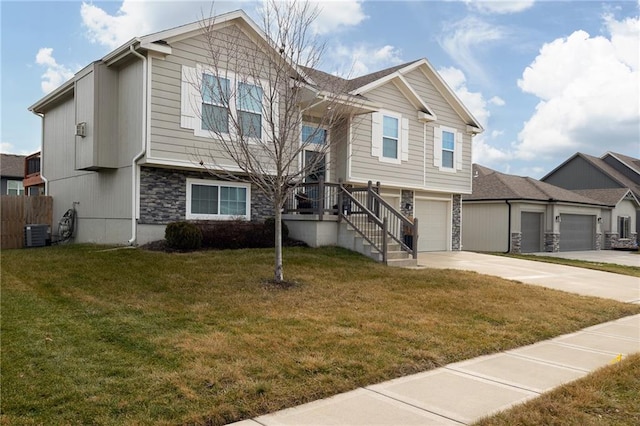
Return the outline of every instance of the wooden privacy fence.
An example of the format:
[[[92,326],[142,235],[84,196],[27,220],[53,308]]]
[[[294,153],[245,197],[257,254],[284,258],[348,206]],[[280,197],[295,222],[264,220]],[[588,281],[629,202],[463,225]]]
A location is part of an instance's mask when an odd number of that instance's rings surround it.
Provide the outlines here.
[[[1,218],[0,237],[0,249],[7,249],[22,248],[24,244],[24,226],[28,224],[46,224],[52,227],[53,213],[53,199],[49,196],[14,196],[4,195],[0,197],[0,214]]]

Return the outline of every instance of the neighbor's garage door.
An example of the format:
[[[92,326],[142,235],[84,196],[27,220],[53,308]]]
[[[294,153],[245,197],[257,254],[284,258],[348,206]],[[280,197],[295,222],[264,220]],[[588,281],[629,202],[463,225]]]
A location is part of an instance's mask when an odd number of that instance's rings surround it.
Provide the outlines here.
[[[448,201],[418,200],[415,203],[414,214],[419,219],[418,226],[419,235],[418,240],[418,251],[445,251],[449,249],[448,245],[450,228],[449,218],[450,204]]]
[[[521,252],[524,253],[542,252],[541,241],[541,237],[542,213],[522,212],[521,217],[521,234],[522,238],[521,245]]]
[[[584,215],[562,214],[560,225],[560,251],[569,251],[590,250],[594,250],[594,241],[596,217],[591,215]]]

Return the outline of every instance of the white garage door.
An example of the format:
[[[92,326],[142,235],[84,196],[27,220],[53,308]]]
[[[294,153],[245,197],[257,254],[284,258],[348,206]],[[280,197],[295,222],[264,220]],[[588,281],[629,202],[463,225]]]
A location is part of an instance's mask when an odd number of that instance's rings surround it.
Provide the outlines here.
[[[419,219],[418,230],[419,234],[418,243],[418,251],[445,251],[449,249],[449,244],[450,222],[449,218],[450,214],[450,202],[446,201],[420,200],[416,200],[415,205],[415,216]]]
[[[569,251],[594,250],[594,241],[596,216],[586,215],[562,214],[560,226],[560,251]]]

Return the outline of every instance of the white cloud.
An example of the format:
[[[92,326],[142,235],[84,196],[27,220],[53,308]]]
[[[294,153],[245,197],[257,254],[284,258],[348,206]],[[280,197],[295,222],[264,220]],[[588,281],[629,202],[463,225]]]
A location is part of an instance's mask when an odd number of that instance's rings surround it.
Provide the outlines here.
[[[604,20],[611,38],[600,36],[592,37],[584,31],[577,31],[566,38],[559,38],[541,48],[539,54],[530,66],[526,68],[517,84],[523,92],[530,93],[541,99],[533,115],[525,124],[518,136],[517,156],[524,159],[565,157],[577,151],[598,153],[608,150],[635,153],[640,139],[640,94],[638,66],[638,52],[640,48],[640,19],[636,17],[618,21],[607,15]]]
[[[117,12],[112,15],[96,5],[83,2],[80,8],[82,23],[86,30],[86,36],[92,42],[113,49],[137,36],[143,36],[156,31],[160,31],[196,21],[210,15],[212,3],[207,1],[192,1],[188,2],[166,1],[146,1],[124,0]],[[220,14],[240,7],[237,3],[229,2],[215,2],[214,14]]]
[[[367,18],[362,8],[362,0],[323,0],[311,2],[319,7],[319,14],[313,25],[314,32],[318,34],[329,34],[339,30],[345,27],[354,26],[359,24]]]
[[[73,77],[74,73],[72,70],[63,65],[57,63],[53,55],[53,48],[40,48],[35,57],[36,64],[41,65],[46,67],[46,72],[42,75],[41,88],[44,93],[49,93],[58,87],[63,83]]]
[[[468,88],[466,82],[466,77],[462,71],[454,67],[440,68],[438,72],[441,76],[467,108],[485,129],[488,127],[491,114],[486,104],[490,103],[498,105],[505,102],[501,98],[494,96],[487,102],[481,92],[471,92]],[[484,133],[473,137],[473,162],[492,167],[511,158],[511,153],[500,149],[490,144],[487,139],[487,137]],[[494,131],[491,134],[492,138],[499,136],[504,132]]]
[[[497,26],[492,25],[473,16],[469,16],[457,22],[445,26],[444,33],[439,40],[441,46],[465,71],[469,75],[473,75],[476,79],[486,82],[488,79],[481,64],[476,57],[477,52],[491,42],[501,40],[505,35],[503,29]]]
[[[377,47],[365,45],[351,46],[338,45],[334,48],[326,49],[327,60],[331,62],[330,68],[334,69],[336,74],[346,78],[352,78],[402,63],[401,51],[393,46],[387,45],[381,47]]]
[[[493,96],[488,102],[494,105],[499,106],[504,106],[506,103],[503,99],[497,96]]]
[[[521,12],[532,7],[536,0],[464,0],[467,5],[474,9],[484,13],[507,14]]]

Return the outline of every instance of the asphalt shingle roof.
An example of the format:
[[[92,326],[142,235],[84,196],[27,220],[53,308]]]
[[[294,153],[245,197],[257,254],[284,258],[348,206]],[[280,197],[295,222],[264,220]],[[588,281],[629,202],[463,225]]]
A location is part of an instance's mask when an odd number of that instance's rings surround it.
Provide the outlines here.
[[[26,156],[21,155],[7,154],[0,154],[0,175],[4,177],[24,177],[24,163]]]
[[[568,190],[528,177],[523,177],[501,173],[485,167],[473,164],[473,191],[471,195],[463,195],[463,200],[509,200],[552,201],[567,202],[592,205],[611,205],[600,201],[592,199],[572,191]]]

